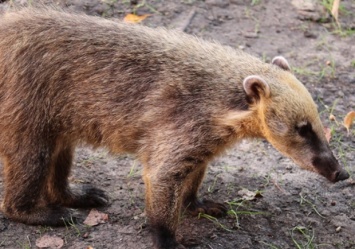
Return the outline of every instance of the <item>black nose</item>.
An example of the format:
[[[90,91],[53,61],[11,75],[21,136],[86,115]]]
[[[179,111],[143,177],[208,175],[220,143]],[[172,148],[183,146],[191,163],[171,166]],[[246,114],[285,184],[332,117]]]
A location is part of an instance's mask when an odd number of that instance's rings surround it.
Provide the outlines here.
[[[340,181],[348,179],[350,176],[347,171],[343,170],[336,172],[335,182],[336,181]]]

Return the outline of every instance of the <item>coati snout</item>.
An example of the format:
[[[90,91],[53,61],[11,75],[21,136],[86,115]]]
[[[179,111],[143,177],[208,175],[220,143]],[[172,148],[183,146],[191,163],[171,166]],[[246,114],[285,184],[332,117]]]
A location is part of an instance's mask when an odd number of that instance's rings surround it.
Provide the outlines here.
[[[330,151],[329,150],[330,153],[326,156],[317,156],[313,158],[312,165],[317,169],[318,173],[324,176],[329,180],[333,182],[335,182],[345,180],[349,178],[350,176],[346,170],[342,169],[338,162]]]

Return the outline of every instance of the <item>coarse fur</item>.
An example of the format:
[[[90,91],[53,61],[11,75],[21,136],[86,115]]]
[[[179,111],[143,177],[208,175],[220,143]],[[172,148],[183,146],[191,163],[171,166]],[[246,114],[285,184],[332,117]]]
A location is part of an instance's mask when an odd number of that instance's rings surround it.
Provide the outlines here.
[[[201,212],[217,215],[223,214],[226,210],[223,205],[209,201],[201,202],[197,197],[197,192],[210,160],[241,139],[254,137],[265,138],[283,153],[291,157],[302,166],[322,174],[332,181],[342,180],[348,177],[334,158],[325,139],[315,104],[307,90],[293,75],[286,60],[282,57],[276,57],[270,65],[239,50],[206,41],[178,32],[110,21],[101,18],[46,9],[27,8],[6,13],[0,20],[0,154],[4,162],[5,191],[2,210],[7,217],[20,222],[37,225],[62,225],[64,220],[70,218],[69,208],[104,206],[108,200],[103,191],[92,187],[84,188],[80,193],[69,188],[68,181],[75,146],[82,143],[105,147],[114,153],[135,153],[143,165],[143,177],[146,188],[146,213],[152,228],[155,248],[177,248],[182,247],[175,239],[175,232],[181,207],[187,207],[192,213]]]

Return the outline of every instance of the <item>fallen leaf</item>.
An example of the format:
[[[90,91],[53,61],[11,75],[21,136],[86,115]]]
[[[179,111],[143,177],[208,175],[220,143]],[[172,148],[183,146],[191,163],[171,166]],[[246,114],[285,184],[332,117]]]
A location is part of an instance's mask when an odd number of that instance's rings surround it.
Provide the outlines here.
[[[344,125],[347,130],[349,136],[350,130],[350,129],[355,118],[355,111],[350,111],[344,118]]]
[[[95,249],[93,247],[89,246],[85,249]]]
[[[140,16],[133,14],[127,14],[124,18],[124,22],[131,23],[139,23],[145,19],[149,16],[151,15],[147,14]]]
[[[98,211],[99,210],[93,209],[92,209],[86,219],[85,218],[84,224],[88,225],[89,226],[95,226],[101,223],[106,223],[108,220],[108,214],[103,213]]]
[[[324,127],[324,131],[327,142],[329,143],[331,139],[331,129],[327,127]]]
[[[256,191],[254,192],[244,188],[245,189],[243,189],[239,191],[238,192],[239,195],[241,195],[243,200],[247,200],[250,201],[260,197],[262,197],[261,193],[260,191]]]
[[[54,235],[52,236],[48,235],[44,235],[36,240],[36,246],[40,248],[46,248],[57,249],[61,248],[64,244],[64,240],[59,237]]]

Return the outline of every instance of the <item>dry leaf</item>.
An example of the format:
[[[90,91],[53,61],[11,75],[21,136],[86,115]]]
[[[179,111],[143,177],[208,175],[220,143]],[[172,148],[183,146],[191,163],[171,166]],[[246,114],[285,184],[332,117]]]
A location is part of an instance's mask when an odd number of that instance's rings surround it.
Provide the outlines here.
[[[329,143],[331,139],[331,129],[327,127],[324,127],[324,131],[327,142]]]
[[[95,249],[93,247],[89,246],[85,249]]]
[[[103,213],[96,210],[97,209],[92,209],[87,217],[83,223],[89,226],[95,226],[101,223],[106,223],[108,220],[108,214]]]
[[[355,118],[355,111],[350,111],[344,118],[344,125],[346,128],[349,136],[350,130],[350,129]]]
[[[62,247],[63,247],[64,243],[63,239],[57,236],[44,235],[36,240],[36,246],[40,248],[45,248],[58,249]]]
[[[243,200],[246,200],[250,201],[260,197],[262,197],[261,192],[259,191],[254,192],[247,189],[243,189],[237,192],[239,193],[237,194],[241,195]]]
[[[332,8],[331,13],[332,14],[334,18],[337,23],[338,24],[339,24],[338,20],[338,16],[339,8],[340,0],[334,0]]]
[[[131,23],[139,23],[145,19],[149,16],[151,15],[147,14],[140,16],[133,14],[127,14],[124,18],[124,22]]]

